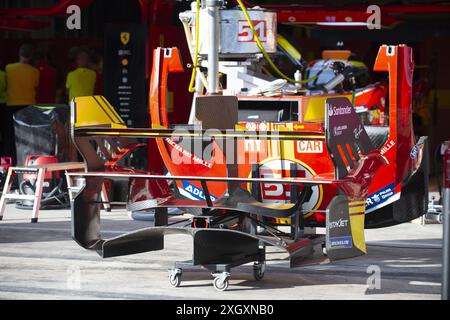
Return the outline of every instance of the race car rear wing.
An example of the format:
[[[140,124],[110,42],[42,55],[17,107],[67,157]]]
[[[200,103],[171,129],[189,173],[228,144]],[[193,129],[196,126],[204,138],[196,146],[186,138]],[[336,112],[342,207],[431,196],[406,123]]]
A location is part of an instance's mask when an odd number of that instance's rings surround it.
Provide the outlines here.
[[[301,185],[306,193],[311,186],[321,184],[335,184],[339,192],[327,209],[327,251],[330,259],[346,258],[366,253],[364,237],[364,205],[368,190],[369,182],[378,167],[384,164],[382,157],[375,153],[366,133],[349,101],[344,98],[331,98],[327,100],[326,136],[321,136],[316,133],[280,132],[248,132],[236,130],[214,133],[196,130],[184,132],[182,136],[197,139],[278,139],[282,140],[317,139],[325,140],[336,169],[335,174],[316,175],[310,178],[285,178],[281,179],[226,177],[166,176],[127,172],[105,172],[102,151],[97,144],[110,140],[120,140],[124,138],[169,138],[177,140],[177,131],[169,129],[136,129],[126,128],[122,121],[113,112],[112,107],[103,97],[85,97],[74,99],[71,105],[72,111],[72,133],[75,144],[85,160],[88,173],[72,173],[68,176],[83,176],[86,181],[86,186],[74,199],[72,208],[73,222],[73,237],[83,247],[97,250],[103,256],[128,254],[161,247],[159,239],[157,246],[145,245],[141,249],[133,248],[132,241],[136,236],[120,238],[128,244],[117,247],[111,247],[112,243],[102,240],[99,231],[99,211],[98,204],[102,178],[151,181],[146,187],[161,189],[154,181],[183,180],[192,180],[201,181],[206,194],[205,201],[179,199],[173,194],[169,193],[148,202],[146,208],[189,207],[229,209],[278,218],[298,214],[298,208],[306,198],[300,196],[296,204],[269,204],[260,202],[250,196],[232,193],[229,198],[214,202],[208,195],[208,183],[221,182],[275,183]],[[295,250],[291,250],[290,256],[295,257]],[[157,237],[164,237],[162,230]],[[205,99],[214,99],[214,97],[205,97]],[[155,192],[151,189],[149,195]],[[108,253],[104,252],[107,247]]]

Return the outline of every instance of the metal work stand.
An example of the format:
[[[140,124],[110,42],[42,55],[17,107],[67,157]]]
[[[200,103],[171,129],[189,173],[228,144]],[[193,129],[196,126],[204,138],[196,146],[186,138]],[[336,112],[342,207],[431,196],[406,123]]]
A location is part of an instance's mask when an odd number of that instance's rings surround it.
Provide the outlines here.
[[[176,287],[180,286],[183,269],[197,267],[202,267],[211,271],[214,278],[213,283],[214,288],[219,291],[224,291],[228,289],[229,285],[229,280],[231,276],[231,268],[233,268],[247,263],[254,262],[253,267],[253,275],[255,280],[259,281],[263,279],[266,265],[265,258],[265,249],[262,247],[256,255],[243,258],[239,258],[230,263],[224,263],[201,265],[195,265],[192,261],[176,262],[174,268],[168,270],[169,283],[172,287]]]

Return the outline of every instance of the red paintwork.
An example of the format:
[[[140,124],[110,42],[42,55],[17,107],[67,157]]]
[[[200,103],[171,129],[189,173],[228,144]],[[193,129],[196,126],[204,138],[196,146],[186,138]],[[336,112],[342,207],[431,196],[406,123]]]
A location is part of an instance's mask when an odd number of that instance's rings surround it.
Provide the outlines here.
[[[67,15],[66,11],[68,6],[75,5],[83,9],[93,1],[91,0],[61,0],[55,5],[50,7],[44,8],[0,8],[0,15],[11,16],[46,16]]]
[[[0,172],[3,171],[8,171],[8,170],[12,165],[12,157],[0,157]]]
[[[23,163],[27,166],[36,165],[42,165],[54,163],[58,163],[58,160],[56,156],[46,155],[28,155]],[[48,171],[45,175],[44,180],[48,180],[52,179],[53,175],[54,174],[57,179],[61,176],[60,175],[59,171],[57,171],[53,173]],[[23,177],[24,180],[29,180],[36,179],[38,175],[34,174],[24,174]]]
[[[387,52],[387,46],[381,46],[375,65],[375,70],[389,72],[390,114],[389,137],[383,147],[366,155],[350,173],[347,178],[333,185],[324,185],[319,187],[316,204],[305,216],[312,225],[325,225],[325,211],[337,188],[355,200],[365,200],[367,196],[393,183],[395,192],[392,201],[398,196],[404,180],[409,172],[418,168],[423,155],[423,150],[419,149],[415,158],[409,156],[416,143],[412,131],[411,102],[412,74],[413,64],[411,48],[403,46],[394,47],[392,55]],[[282,143],[273,141],[261,141],[258,149],[250,144],[255,142],[239,140],[237,146],[237,156],[245,160],[239,167],[239,177],[247,177],[251,175],[251,159],[255,159],[266,174],[268,169],[269,176],[279,178],[289,176],[289,170],[276,168],[282,160],[294,162],[303,167],[301,174],[322,175],[334,176],[334,167],[324,144],[321,152],[311,153],[299,153],[298,141],[286,141]],[[167,168],[172,175],[179,176],[193,175],[215,177],[227,177],[226,165],[215,162],[224,158],[221,150],[214,144],[214,153],[212,160],[201,163],[187,163],[180,165],[174,164],[170,156],[175,155],[187,160],[180,151],[175,149],[176,144],[169,140],[157,139],[159,150]],[[153,124],[167,125],[165,118],[161,116],[165,109],[164,91],[166,87],[167,75],[171,70],[182,71],[177,65],[178,51],[172,47],[172,56],[162,59],[162,49],[156,49],[154,55],[160,59],[155,59],[150,90],[150,111]],[[292,122],[290,123],[240,123],[254,130],[286,130],[307,134],[324,135],[323,123],[310,123]],[[272,195],[279,191],[278,198],[266,197],[266,201],[282,201],[288,200],[289,186],[270,184],[262,184],[262,189]],[[211,194],[219,199],[226,192],[226,183],[208,183]],[[190,181],[192,185],[201,190],[200,182]],[[272,158],[272,168],[263,169]],[[178,182],[179,190],[183,189],[182,182]],[[364,175],[360,172],[371,172]],[[283,97],[288,100],[293,97]],[[297,99],[304,98],[298,95]]]
[[[258,6],[268,9],[276,11],[278,23],[297,24],[308,24],[320,22],[356,22],[366,23],[371,14],[367,12],[367,5],[347,5],[343,6],[317,5],[278,5],[274,0],[272,5],[264,5],[258,4]],[[393,5],[389,4],[383,5],[379,5],[381,14],[381,21],[383,26],[390,27],[402,22],[400,15],[421,14],[439,14],[450,13],[450,4],[438,3],[436,4],[409,4]],[[246,6],[250,8],[256,5],[249,1],[243,1]],[[345,28],[366,28],[366,26],[349,26]],[[336,28],[332,26],[320,26],[326,28]]]
[[[0,16],[0,30],[5,31],[17,31],[26,32],[44,28],[50,24],[48,22],[42,21],[33,20],[29,19],[12,17],[8,16]]]
[[[410,153],[413,147],[416,143],[412,125],[412,75],[414,64],[412,53],[412,49],[406,46],[394,47],[395,52],[392,56],[386,53],[387,47],[383,45],[380,49],[374,67],[374,71],[388,71],[390,75],[389,99],[390,117],[390,136],[388,141],[392,139],[396,142],[396,147],[390,149],[385,155],[391,163],[397,167],[395,173],[395,180],[396,188],[400,188],[403,179],[406,178],[408,171],[418,166],[420,156],[411,160]],[[398,60],[395,59],[398,54]]]
[[[296,11],[277,11],[277,23],[294,24],[306,24],[329,23],[346,23],[350,21],[353,23],[362,23],[358,26],[344,26],[347,28],[367,28],[366,24],[372,13],[367,13],[366,8],[361,11],[332,11],[328,10],[312,11],[308,10]],[[394,17],[383,14],[381,14],[381,18],[382,26],[387,27],[392,27],[402,21]],[[332,27],[336,28],[336,26],[330,25],[329,26],[325,25],[320,27]]]
[[[398,5],[392,4],[380,5],[381,11],[391,14],[422,14],[445,13],[450,13],[450,5],[447,3],[441,3],[427,4],[422,3],[418,4],[402,4]],[[335,11],[342,10],[343,6],[333,5],[316,4],[314,5],[303,5],[300,3],[297,5],[283,5],[277,4],[277,1],[273,1],[273,3],[264,5],[258,4],[261,7],[277,11],[300,10],[317,11],[324,10]],[[344,9],[350,11],[367,9],[367,5],[362,4],[346,4]],[[253,1],[243,0],[242,2],[249,8],[257,4]]]
[[[167,118],[165,116],[167,113],[166,99],[167,85],[167,77],[170,72],[182,72],[183,70],[180,60],[179,52],[177,48],[165,49],[170,51],[170,55],[164,55],[164,49],[159,48],[154,50],[153,69],[150,85],[149,105],[151,121],[151,125],[168,126]],[[167,139],[156,139],[157,145],[161,156],[168,171],[177,175],[193,175],[191,174],[222,177],[226,176],[226,166],[223,160],[221,165],[215,165],[213,170],[203,164],[195,163],[181,166],[173,163],[171,159],[172,152],[179,154],[172,146]],[[210,190],[211,194],[216,195],[221,195],[225,191],[226,183],[215,183]],[[223,153],[219,148],[215,148],[217,158],[224,159]],[[176,183],[182,188],[181,182]],[[193,182],[199,186],[199,183]]]
[[[450,140],[444,143],[444,168],[444,188],[450,188]]]
[[[388,92],[388,87],[385,83],[381,82],[376,82],[360,91],[355,94],[355,98],[354,107],[363,106],[371,112],[370,109],[374,106],[379,114],[375,114],[375,112],[372,112],[373,119],[370,125],[384,125],[385,121],[385,105],[386,99]]]

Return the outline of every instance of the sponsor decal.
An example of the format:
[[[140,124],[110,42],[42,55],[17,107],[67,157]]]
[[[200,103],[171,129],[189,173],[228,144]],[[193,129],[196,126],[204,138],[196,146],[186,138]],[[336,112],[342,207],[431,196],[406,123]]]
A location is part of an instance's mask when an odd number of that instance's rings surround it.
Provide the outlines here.
[[[255,42],[255,37],[253,32],[247,20],[238,20],[238,42]],[[266,21],[262,20],[252,20],[253,27],[258,37],[261,42],[267,42],[267,30]]]
[[[333,129],[334,136],[338,136],[342,135],[342,131],[346,130],[349,127],[346,125],[343,125],[339,126],[335,126]]]
[[[260,140],[249,140],[245,139],[244,142],[244,146],[245,152],[258,152],[258,153],[262,151],[262,141]]]
[[[340,107],[332,106],[329,105],[328,108],[328,115],[331,116],[335,116],[351,114],[352,108],[351,106]]]
[[[121,32],[120,35],[120,39],[123,45],[127,45],[130,39],[130,33],[128,32]]]
[[[245,125],[247,130],[252,131],[256,131],[257,129],[257,124],[253,122],[247,122]]]
[[[259,126],[259,130],[262,131],[267,131],[267,124],[263,123],[260,123]]]
[[[290,177],[290,172],[291,164],[296,164],[297,177],[304,178],[310,178],[315,174],[305,166],[290,160],[271,160],[260,165],[259,170],[260,178],[272,178],[277,179]],[[274,183],[261,183],[262,200],[266,203],[290,203],[291,199],[291,186],[286,184],[286,185]],[[307,213],[311,210],[317,209],[321,203],[322,195],[322,189],[318,186],[312,186],[312,195],[308,202],[304,203],[302,207],[303,212]]]
[[[342,219],[337,220],[339,221],[334,221],[330,222],[329,226],[329,230],[336,228],[340,228],[347,227],[348,225],[348,220],[340,218]]]
[[[381,154],[382,155],[383,155],[388,151],[395,145],[395,141],[394,140],[390,140],[386,145],[382,147],[380,152]]]
[[[359,125],[357,129],[356,127],[353,131],[355,139],[359,139],[360,134],[363,132],[363,129],[361,125]]]
[[[416,145],[411,149],[410,156],[410,158],[414,160],[417,157],[418,153],[418,149]]]
[[[199,164],[211,169],[213,167],[213,163],[207,161],[193,154],[182,147],[170,138],[166,138],[165,141],[172,147],[179,152],[184,156],[190,159],[191,161],[186,163],[192,163]]]
[[[394,183],[392,183],[372,194],[367,197],[366,202],[366,210],[370,209],[373,207],[378,206],[389,200],[393,195],[394,197]]]
[[[368,110],[366,104],[362,104],[364,105],[356,106],[354,107],[356,112],[358,113],[367,111]]]
[[[330,247],[333,248],[339,247],[342,248],[352,248],[353,246],[352,241],[352,237],[350,236],[344,236],[340,237],[331,237],[330,240]]]
[[[297,141],[297,145],[296,143],[298,153],[322,153],[323,151],[323,141],[318,141],[300,140],[302,141]]]
[[[191,196],[198,200],[202,200],[204,201],[206,200],[206,196],[204,194],[203,190],[192,184],[186,181],[182,181],[182,185],[184,190],[188,192]],[[210,197],[212,201],[215,201],[219,198],[215,196],[211,194],[210,194]]]

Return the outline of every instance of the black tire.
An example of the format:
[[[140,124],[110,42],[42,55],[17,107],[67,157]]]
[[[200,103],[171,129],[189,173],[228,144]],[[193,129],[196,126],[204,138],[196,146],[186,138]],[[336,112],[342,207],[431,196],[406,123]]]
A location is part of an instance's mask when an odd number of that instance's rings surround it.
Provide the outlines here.
[[[265,274],[264,265],[260,263],[255,263],[253,267],[253,275],[255,280],[259,281],[263,280]]]

